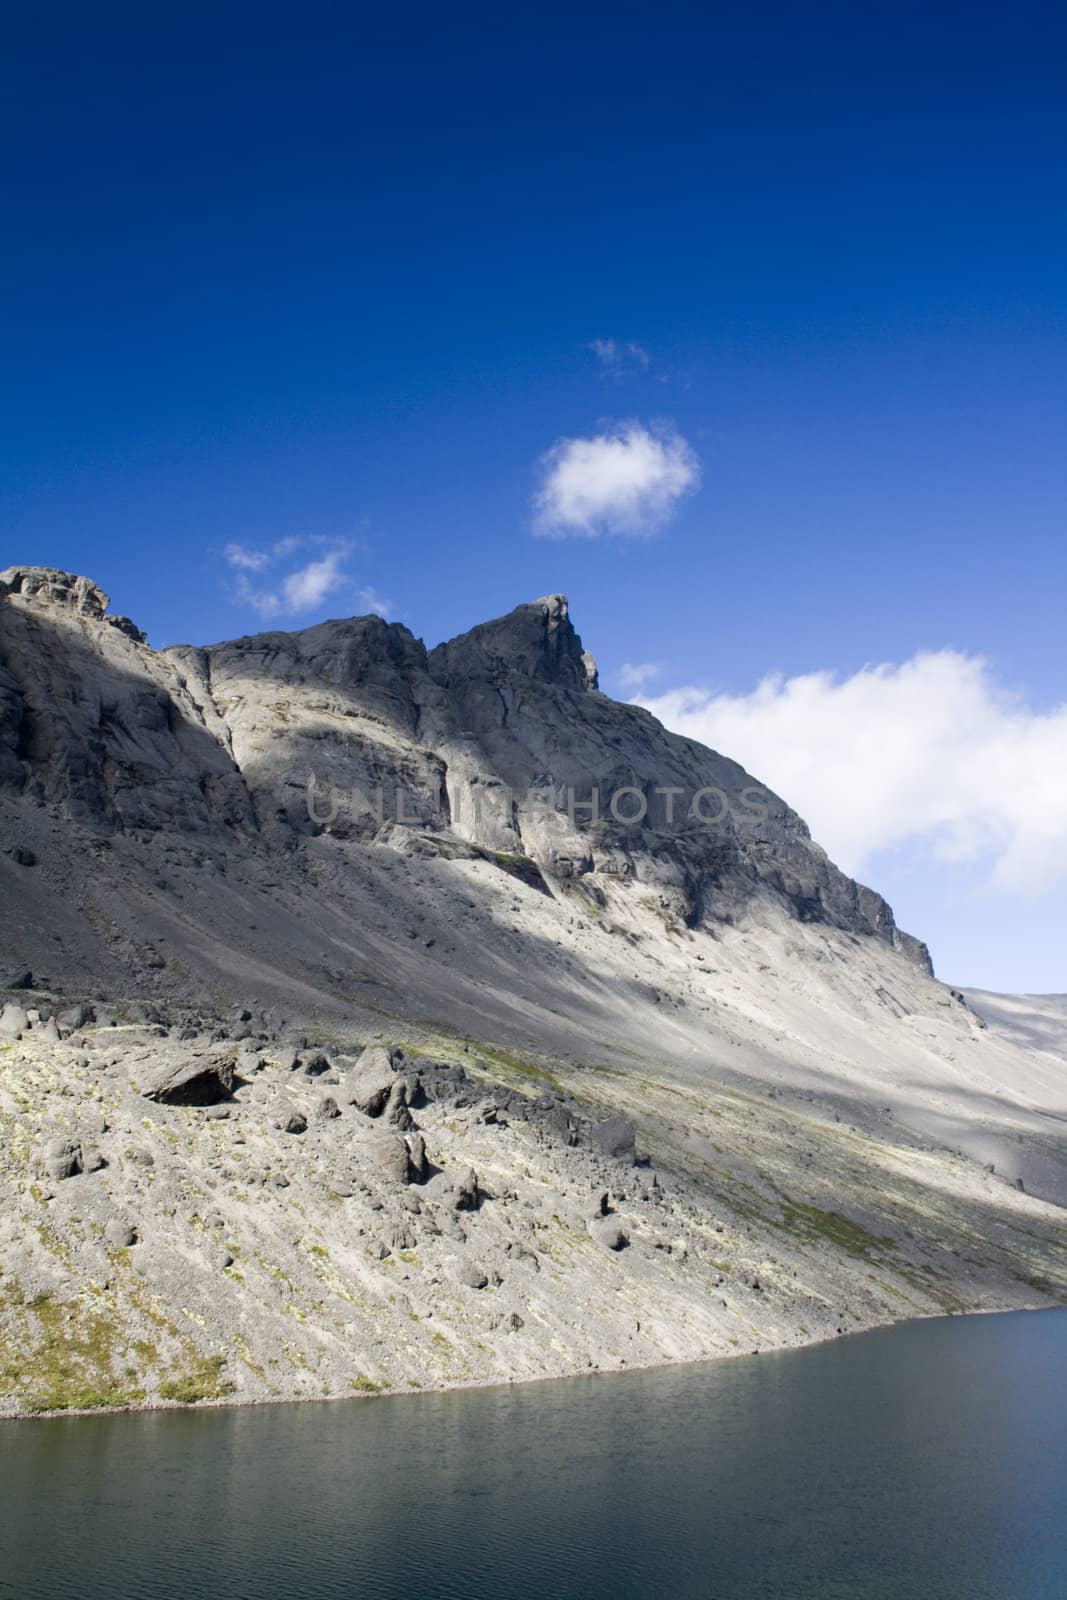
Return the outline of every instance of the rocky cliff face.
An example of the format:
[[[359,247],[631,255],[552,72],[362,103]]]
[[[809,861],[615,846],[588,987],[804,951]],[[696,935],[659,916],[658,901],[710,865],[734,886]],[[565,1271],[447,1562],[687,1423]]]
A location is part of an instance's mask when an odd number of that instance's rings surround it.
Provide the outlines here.
[[[539,600],[429,652],[406,628],[371,617],[157,653],[89,580],[39,567],[0,573],[0,991],[0,1176],[0,1410],[212,1397],[259,1398],[549,1374],[787,1344],[909,1314],[1058,1302],[1066,1296],[1067,1082],[1050,1054],[1020,1048],[933,979],[923,946],[897,930],[886,902],[836,869],[789,806],[728,758],[667,733],[647,712],[607,699],[560,596]]]
[[[125,619],[108,619],[106,595],[89,580],[45,569],[12,569],[0,576],[0,659],[4,664],[0,767],[8,794],[50,805],[78,822],[127,831],[214,832],[224,846],[252,833],[290,850],[310,833],[411,848],[399,830],[415,830],[421,850],[451,850],[457,838],[492,851],[528,856],[552,889],[577,885],[595,901],[601,878],[648,887],[686,928],[730,921],[771,900],[796,918],[878,938],[923,963],[924,948],[897,931],[885,901],[836,870],[789,807],[734,762],[665,731],[648,713],[598,693],[596,672],[559,595],[538,600],[429,652],[404,627],[372,617],[330,622],[295,633],[267,633],[207,648],[177,647],[157,655]]]

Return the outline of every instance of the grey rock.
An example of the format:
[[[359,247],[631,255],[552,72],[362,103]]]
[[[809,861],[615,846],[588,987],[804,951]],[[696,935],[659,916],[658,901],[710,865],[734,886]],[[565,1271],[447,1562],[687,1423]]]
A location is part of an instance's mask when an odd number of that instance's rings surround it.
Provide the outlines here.
[[[43,1156],[44,1167],[49,1176],[56,1180],[63,1180],[76,1176],[84,1171],[84,1160],[81,1142],[67,1138],[59,1137],[52,1140],[46,1145]]]
[[[95,1013],[92,1005],[86,1002],[80,1002],[63,1009],[56,1015],[56,1020],[60,1027],[70,1032],[75,1032],[95,1021]]]
[[[635,1158],[635,1131],[632,1125],[621,1117],[613,1116],[598,1124],[594,1125],[591,1131],[591,1137],[594,1144],[602,1153],[612,1159],[633,1162]]]
[[[596,1243],[611,1251],[620,1251],[628,1245],[629,1239],[625,1230],[619,1222],[612,1218],[605,1218],[598,1221],[593,1221],[588,1224],[589,1232]]]
[[[408,1153],[410,1170],[414,1180],[420,1182],[424,1180],[428,1171],[428,1162],[426,1152],[425,1140],[421,1132],[415,1131],[405,1140]]]
[[[360,1169],[391,1184],[403,1184],[409,1181],[410,1171],[408,1150],[401,1135],[383,1129],[360,1141],[353,1149],[353,1156]]]
[[[379,1047],[368,1047],[363,1052],[343,1086],[345,1097],[361,1111],[370,1117],[379,1117],[384,1110],[397,1080],[396,1074],[387,1051]]]
[[[405,1131],[413,1127],[413,1121],[408,1106],[408,1086],[405,1079],[397,1077],[391,1087],[382,1115],[385,1121]]]
[[[482,1198],[474,1168],[467,1167],[460,1170],[453,1180],[453,1202],[455,1211],[473,1211],[478,1209]]]
[[[26,1009],[12,1002],[5,1005],[0,1016],[0,1037],[12,1039],[18,1039],[21,1034],[29,1028],[29,1019]]]
[[[120,1218],[112,1218],[105,1225],[105,1238],[111,1247],[118,1249],[131,1247],[137,1243],[138,1237],[137,1230],[131,1223]]]
[[[457,1280],[462,1284],[476,1290],[480,1290],[487,1287],[489,1280],[485,1272],[475,1263],[468,1261],[462,1261],[457,1270]]]
[[[328,1057],[322,1051],[316,1051],[305,1056],[302,1063],[303,1071],[306,1076],[320,1078],[333,1072],[333,1067]]]
[[[315,1103],[313,1110],[313,1116],[315,1120],[324,1122],[336,1119],[341,1116],[341,1111],[335,1099],[329,1095],[323,1095]]]
[[[307,1119],[303,1113],[298,1111],[292,1111],[282,1125],[284,1133],[295,1135],[300,1135],[306,1132],[308,1125]]]
[[[511,1241],[505,1248],[505,1255],[513,1262],[540,1272],[540,1261],[535,1252],[516,1241]]]
[[[140,1074],[139,1089],[144,1098],[166,1104],[194,1107],[211,1105],[230,1098],[234,1084],[234,1061],[230,1056],[177,1053],[164,1055],[157,1063]]]

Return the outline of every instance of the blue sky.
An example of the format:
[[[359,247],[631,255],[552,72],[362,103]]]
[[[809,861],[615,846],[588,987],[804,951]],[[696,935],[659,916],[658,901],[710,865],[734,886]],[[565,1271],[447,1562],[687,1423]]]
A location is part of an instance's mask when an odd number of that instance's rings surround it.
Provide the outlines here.
[[[8,19],[0,95],[6,162],[0,561],[36,561],[88,572],[160,643],[215,638],[382,606],[432,643],[540,593],[563,590],[610,693],[636,694],[739,755],[808,815],[830,851],[889,896],[903,925],[928,938],[945,977],[1007,988],[1067,990],[1067,789],[1063,617],[1067,575],[1064,12],[1052,5],[944,7],[895,1],[880,5],[404,6],[387,18],[359,5],[151,8],[25,7]]]

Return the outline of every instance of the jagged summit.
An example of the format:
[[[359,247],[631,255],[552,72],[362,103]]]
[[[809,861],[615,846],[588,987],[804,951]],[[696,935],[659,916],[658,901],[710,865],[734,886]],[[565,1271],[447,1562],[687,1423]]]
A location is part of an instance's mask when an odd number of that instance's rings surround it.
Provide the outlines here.
[[[0,573],[0,599],[15,595],[21,601],[95,620],[100,620],[141,645],[147,642],[144,632],[127,616],[107,614],[111,597],[91,579],[53,568],[34,566],[13,566]]]
[[[42,803],[87,825],[123,832],[191,834],[231,847],[236,829],[251,849],[261,840],[286,851],[315,836],[440,853],[450,840],[530,859],[549,893],[600,897],[603,884],[655,897],[660,911],[684,928],[729,923],[778,906],[793,918],[877,938],[926,966],[925,947],[898,931],[886,902],[836,869],[786,802],[728,758],[668,732],[646,712],[596,692],[596,669],[571,621],[566,597],[550,594],[429,650],[403,626],[371,616],[326,622],[294,632],[272,631],[210,646],[148,650],[133,623],[106,615],[107,595],[92,581],[47,568],[17,568],[3,576],[0,640],[6,672],[0,682],[0,768],[10,797]],[[309,786],[336,796],[389,794],[387,808],[323,807],[309,803]],[[58,626],[73,613],[78,629]]]
[[[91,579],[53,568],[36,566],[13,566],[0,573],[0,595],[15,594],[27,599],[67,607],[77,612],[102,618],[109,605],[109,596]]]
[[[519,606],[503,617],[481,624],[430,652],[429,660],[431,674],[441,682],[456,683],[471,675],[492,676],[516,670],[540,680],[580,691],[599,687],[595,659],[584,649],[571,621],[566,596],[552,595]]]

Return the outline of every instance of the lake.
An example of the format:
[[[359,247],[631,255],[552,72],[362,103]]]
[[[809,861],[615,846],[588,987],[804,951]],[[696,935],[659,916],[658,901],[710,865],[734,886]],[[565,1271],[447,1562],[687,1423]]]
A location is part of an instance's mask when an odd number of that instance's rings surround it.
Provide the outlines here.
[[[348,1600],[481,1600],[533,1596],[562,1600],[646,1600],[1062,1600],[1067,1593],[1067,1311],[922,1321],[796,1352],[646,1372],[441,1394],[198,1412],[166,1412],[0,1424],[0,1596],[135,1600]]]

